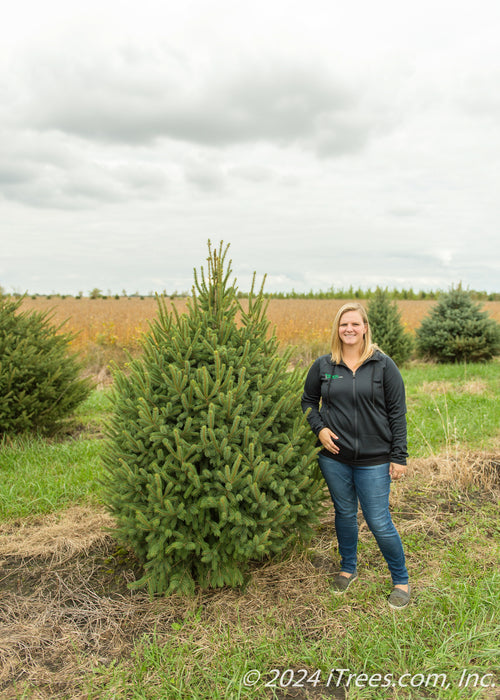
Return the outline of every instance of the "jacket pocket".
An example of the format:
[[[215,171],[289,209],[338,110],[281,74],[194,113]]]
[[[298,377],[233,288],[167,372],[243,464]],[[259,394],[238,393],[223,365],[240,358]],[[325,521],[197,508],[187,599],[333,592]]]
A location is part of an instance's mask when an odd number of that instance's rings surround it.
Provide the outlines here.
[[[391,440],[385,438],[379,434],[365,434],[363,437],[363,447],[360,451],[365,456],[374,456],[388,454],[391,450]]]

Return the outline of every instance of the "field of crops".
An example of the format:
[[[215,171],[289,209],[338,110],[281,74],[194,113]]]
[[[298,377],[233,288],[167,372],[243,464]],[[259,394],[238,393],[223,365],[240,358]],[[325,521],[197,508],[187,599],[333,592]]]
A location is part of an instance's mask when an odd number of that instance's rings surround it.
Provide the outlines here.
[[[130,297],[99,299],[82,298],[26,298],[23,302],[23,308],[43,310],[52,309],[54,323],[59,324],[66,320],[65,329],[77,333],[75,347],[84,351],[93,345],[109,348],[113,346],[133,348],[157,312],[157,301],[153,298]],[[287,344],[308,345],[314,350],[329,342],[332,322],[337,310],[347,300],[331,299],[270,299],[267,315],[280,342]],[[409,330],[415,330],[436,302],[428,300],[402,300],[397,302],[403,322]],[[495,320],[500,321],[500,301],[483,302],[483,307]],[[181,312],[186,309],[186,299],[179,298],[167,301]]]

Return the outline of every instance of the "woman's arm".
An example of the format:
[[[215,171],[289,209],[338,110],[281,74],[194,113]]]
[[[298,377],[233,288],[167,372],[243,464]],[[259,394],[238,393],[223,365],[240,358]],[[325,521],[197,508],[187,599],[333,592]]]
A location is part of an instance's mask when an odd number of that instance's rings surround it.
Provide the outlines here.
[[[313,364],[309,370],[306,378],[304,390],[301,401],[302,411],[305,413],[310,408],[307,418],[313,432],[318,435],[321,430],[326,427],[320,413],[321,391],[320,368],[319,357]]]
[[[384,390],[386,409],[392,434],[391,462],[401,465],[406,465],[408,455],[407,448],[406,400],[404,383],[400,372],[397,366],[391,358],[387,356],[384,377]]]
[[[338,436],[329,428],[325,425],[320,413],[321,393],[320,363],[318,358],[312,366],[309,371],[306,379],[304,391],[301,402],[303,412],[305,413],[308,409],[311,409],[307,416],[311,428],[318,437],[323,447],[333,454],[339,454],[339,446],[333,441],[338,440]]]

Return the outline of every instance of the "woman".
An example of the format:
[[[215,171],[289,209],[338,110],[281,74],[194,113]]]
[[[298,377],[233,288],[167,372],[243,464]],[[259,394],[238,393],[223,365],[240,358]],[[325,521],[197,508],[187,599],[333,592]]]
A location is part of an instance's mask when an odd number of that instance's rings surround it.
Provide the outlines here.
[[[410,588],[402,543],[389,514],[389,494],[391,479],[400,479],[406,473],[406,409],[404,384],[400,373],[393,360],[372,343],[366,310],[360,304],[350,303],[341,307],[334,321],[330,354],[319,357],[309,369],[302,398],[302,411],[308,411],[308,421],[323,447],[319,455],[319,465],[329,489],[335,508],[335,525],[342,565],[333,582],[333,591],[343,593],[357,577],[358,503],[387,563],[392,579],[393,589],[387,601],[392,608],[405,608],[410,599]]]

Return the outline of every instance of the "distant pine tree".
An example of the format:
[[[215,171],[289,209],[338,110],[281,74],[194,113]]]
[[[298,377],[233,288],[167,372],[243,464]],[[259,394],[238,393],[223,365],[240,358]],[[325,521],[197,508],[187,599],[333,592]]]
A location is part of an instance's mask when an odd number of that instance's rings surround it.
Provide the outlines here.
[[[412,336],[404,330],[400,312],[395,301],[390,301],[387,291],[377,287],[368,305],[367,312],[373,340],[376,344],[400,366],[409,360],[414,345]]]
[[[491,360],[500,350],[500,325],[480,308],[479,304],[473,301],[472,295],[459,286],[441,295],[437,303],[423,320],[416,332],[418,349],[422,357],[442,362],[467,362]]]
[[[150,593],[190,593],[197,583],[201,588],[242,585],[246,566],[252,560],[279,553],[297,538],[310,538],[320,512],[324,492],[316,470],[316,449],[311,441],[309,427],[300,409],[303,374],[288,369],[290,353],[279,354],[276,336],[269,337],[263,288],[255,295],[253,284],[245,311],[239,303],[235,284],[229,284],[230,264],[225,266],[227,248],[212,251],[209,243],[208,276],[195,274],[195,286],[186,314],[168,313],[165,303],[159,300],[159,314],[144,342],[144,357],[131,362],[128,373],[117,372],[114,393],[114,414],[109,428],[105,456],[105,499],[118,525],[118,537],[125,545],[131,546],[144,566],[144,575],[135,585],[147,585]]]
[[[61,327],[52,325],[49,313],[20,311],[23,298],[14,299],[0,293],[0,436],[32,431],[48,434],[56,431],[71,413],[90,393],[92,386],[90,380],[80,378],[81,364],[69,347],[73,337],[70,333],[61,333]]]

